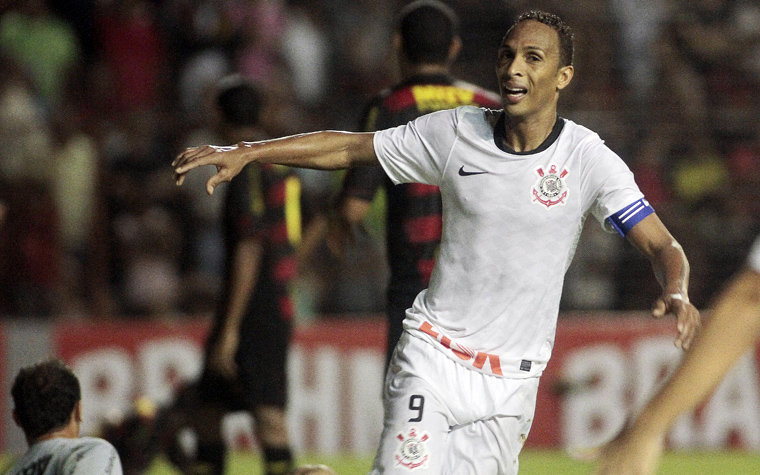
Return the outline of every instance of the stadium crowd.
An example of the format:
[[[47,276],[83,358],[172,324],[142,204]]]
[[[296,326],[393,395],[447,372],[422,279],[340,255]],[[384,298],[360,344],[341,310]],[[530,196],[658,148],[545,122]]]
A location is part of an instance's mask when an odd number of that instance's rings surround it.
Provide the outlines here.
[[[355,130],[366,99],[397,79],[390,37],[399,0],[26,0],[9,2],[0,15],[0,161],[0,314],[7,316],[106,318],[110,316],[146,317],[210,312],[220,285],[220,196],[206,197],[203,185],[175,187],[170,162],[183,147],[219,141],[212,114],[213,84],[232,72],[259,82],[269,95],[264,120],[272,137],[323,129]],[[683,246],[692,266],[690,298],[699,309],[740,266],[760,226],[760,8],[751,0],[660,0],[494,1],[460,0],[449,2],[460,16],[464,49],[452,71],[461,78],[496,91],[493,52],[516,14],[532,6],[556,12],[574,26],[577,44],[576,71],[584,77],[569,87],[560,103],[560,113],[598,132],[634,171],[642,191]],[[339,313],[381,312],[386,274],[379,219],[375,217],[345,262],[337,262],[327,253],[303,262],[297,293],[299,317]],[[647,309],[658,289],[643,286],[652,284],[650,264],[618,239],[591,224],[567,276],[563,309]],[[302,184],[305,221],[328,206],[340,182],[337,172],[299,171]]]

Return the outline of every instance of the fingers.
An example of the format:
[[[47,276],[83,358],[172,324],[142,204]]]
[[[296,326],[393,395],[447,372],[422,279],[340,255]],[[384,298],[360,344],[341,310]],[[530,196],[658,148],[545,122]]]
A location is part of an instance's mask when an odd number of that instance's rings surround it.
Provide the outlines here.
[[[187,149],[178,155],[173,161],[175,183],[179,186],[183,184],[186,175],[191,170],[204,165],[215,164],[214,155],[216,148],[209,146],[203,146],[201,147],[192,147]]]
[[[678,321],[677,325],[679,333],[679,337],[676,341],[676,346],[684,350],[688,350],[701,327],[701,318],[698,310],[689,303],[685,303],[677,314]]]
[[[667,313],[667,306],[665,302],[662,298],[658,298],[655,302],[652,309],[652,315],[656,318],[660,318]]]
[[[172,163],[176,173],[181,173],[183,174],[192,169],[210,163],[210,162],[203,160],[216,151],[215,148],[207,145],[199,147],[192,147],[188,148],[177,156]]]
[[[701,326],[701,318],[698,310],[685,298],[679,294],[671,294],[660,297],[654,304],[652,310],[652,315],[656,318],[660,318],[667,314],[673,314],[677,320],[677,326],[678,336],[674,343],[676,347],[684,350],[688,349]]]

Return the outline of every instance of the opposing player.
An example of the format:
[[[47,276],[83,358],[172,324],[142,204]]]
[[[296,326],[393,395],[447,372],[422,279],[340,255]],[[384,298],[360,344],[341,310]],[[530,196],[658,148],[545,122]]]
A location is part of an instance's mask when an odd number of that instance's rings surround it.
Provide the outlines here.
[[[122,475],[122,465],[115,449],[108,441],[93,437],[80,437],[80,424],[82,420],[81,389],[77,376],[60,360],[53,359],[20,369],[11,390],[14,405],[13,419],[24,433],[30,448],[6,474],[11,475],[56,475],[60,474],[81,475]]]
[[[568,27],[555,15],[533,10],[522,15],[508,31],[498,51],[496,69],[504,109],[496,111],[469,106],[427,114],[405,125],[372,133],[317,132],[262,142],[244,142],[228,147],[205,146],[186,150],[174,160],[176,182],[181,185],[187,172],[201,165],[215,165],[218,171],[207,183],[207,191],[235,175],[248,163],[277,163],[293,166],[332,169],[380,163],[394,183],[416,182],[440,186],[443,205],[443,229],[440,250],[427,290],[421,291],[406,314],[403,334],[397,346],[386,377],[384,396],[384,430],[372,473],[407,473],[410,468],[421,474],[461,473],[516,474],[518,469],[518,456],[532,424],[539,378],[551,355],[564,273],[570,264],[585,217],[591,213],[609,230],[616,230],[650,259],[662,290],[653,310],[654,315],[674,314],[678,321],[677,346],[687,348],[699,326],[699,313],[688,301],[689,265],[682,249],[644,199],[625,163],[593,132],[557,115],[558,95],[573,79],[573,37]]]
[[[383,188],[387,197],[386,226],[387,255],[390,271],[386,308],[388,321],[386,363],[390,361],[393,350],[403,331],[402,323],[417,294],[428,286],[441,236],[441,200],[438,186],[416,183],[394,185],[381,166],[351,168],[345,177],[338,201],[332,236],[345,242],[346,231],[359,224],[367,214],[378,189]],[[465,105],[472,105],[497,109],[501,107],[498,95],[452,77],[449,71],[461,48],[461,40],[458,34],[458,19],[452,9],[438,0],[417,0],[401,9],[394,39],[402,80],[399,84],[382,92],[372,99],[363,116],[361,130],[374,131],[404,124],[422,115],[435,111]]]
[[[733,277],[727,286],[718,296],[708,321],[679,366],[669,380],[614,440],[601,449],[597,470],[598,475],[647,475],[655,473],[667,433],[678,416],[693,408],[707,397],[741,355],[750,350],[760,337],[760,237],[753,245],[745,267]]]
[[[264,471],[265,475],[283,475],[295,468],[286,425],[287,380],[286,358],[292,327],[293,308],[289,293],[289,285],[296,272],[294,246],[300,238],[299,183],[291,169],[269,165],[262,167],[250,166],[231,182],[225,197],[223,224],[226,257],[224,292],[206,348],[205,368],[199,381],[180,393],[173,409],[185,413],[198,438],[197,458],[176,463],[195,473],[223,474],[225,469],[226,448],[221,435],[221,417],[231,411],[248,411],[254,418],[256,436],[263,450]],[[232,141],[263,134],[259,119],[264,104],[262,92],[252,83],[234,76],[221,81],[217,95],[223,136]],[[172,418],[171,409],[165,416]]]

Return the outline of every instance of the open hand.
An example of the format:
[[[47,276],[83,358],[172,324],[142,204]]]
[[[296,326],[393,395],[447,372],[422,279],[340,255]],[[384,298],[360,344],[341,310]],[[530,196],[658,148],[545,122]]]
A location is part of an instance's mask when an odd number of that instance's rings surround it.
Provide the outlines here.
[[[682,294],[664,294],[655,301],[652,310],[652,315],[656,318],[660,318],[668,314],[674,315],[677,319],[677,329],[679,334],[675,342],[676,347],[686,350],[690,347],[692,341],[698,332],[701,326],[701,317],[699,311],[689,302],[688,298]]]
[[[174,169],[175,181],[177,185],[181,185],[189,171],[198,167],[206,165],[216,165],[217,172],[207,181],[206,188],[207,193],[211,195],[218,184],[229,181],[240,172],[247,163],[244,158],[244,149],[238,145],[228,146],[220,146],[207,145],[188,148],[177,156],[172,163]]]

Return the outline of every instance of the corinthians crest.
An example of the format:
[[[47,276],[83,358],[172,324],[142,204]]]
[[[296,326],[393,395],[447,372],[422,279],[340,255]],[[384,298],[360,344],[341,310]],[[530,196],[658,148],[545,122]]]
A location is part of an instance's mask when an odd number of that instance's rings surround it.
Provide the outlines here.
[[[568,190],[564,179],[569,173],[566,168],[559,172],[556,164],[551,164],[547,172],[541,167],[537,168],[536,172],[539,178],[532,189],[533,201],[543,205],[549,208],[555,205],[564,205],[568,194]]]
[[[395,459],[397,463],[411,470],[425,466],[428,462],[429,456],[426,445],[429,436],[424,432],[418,436],[416,428],[411,428],[407,434],[400,433],[396,436],[400,443],[395,454]]]

